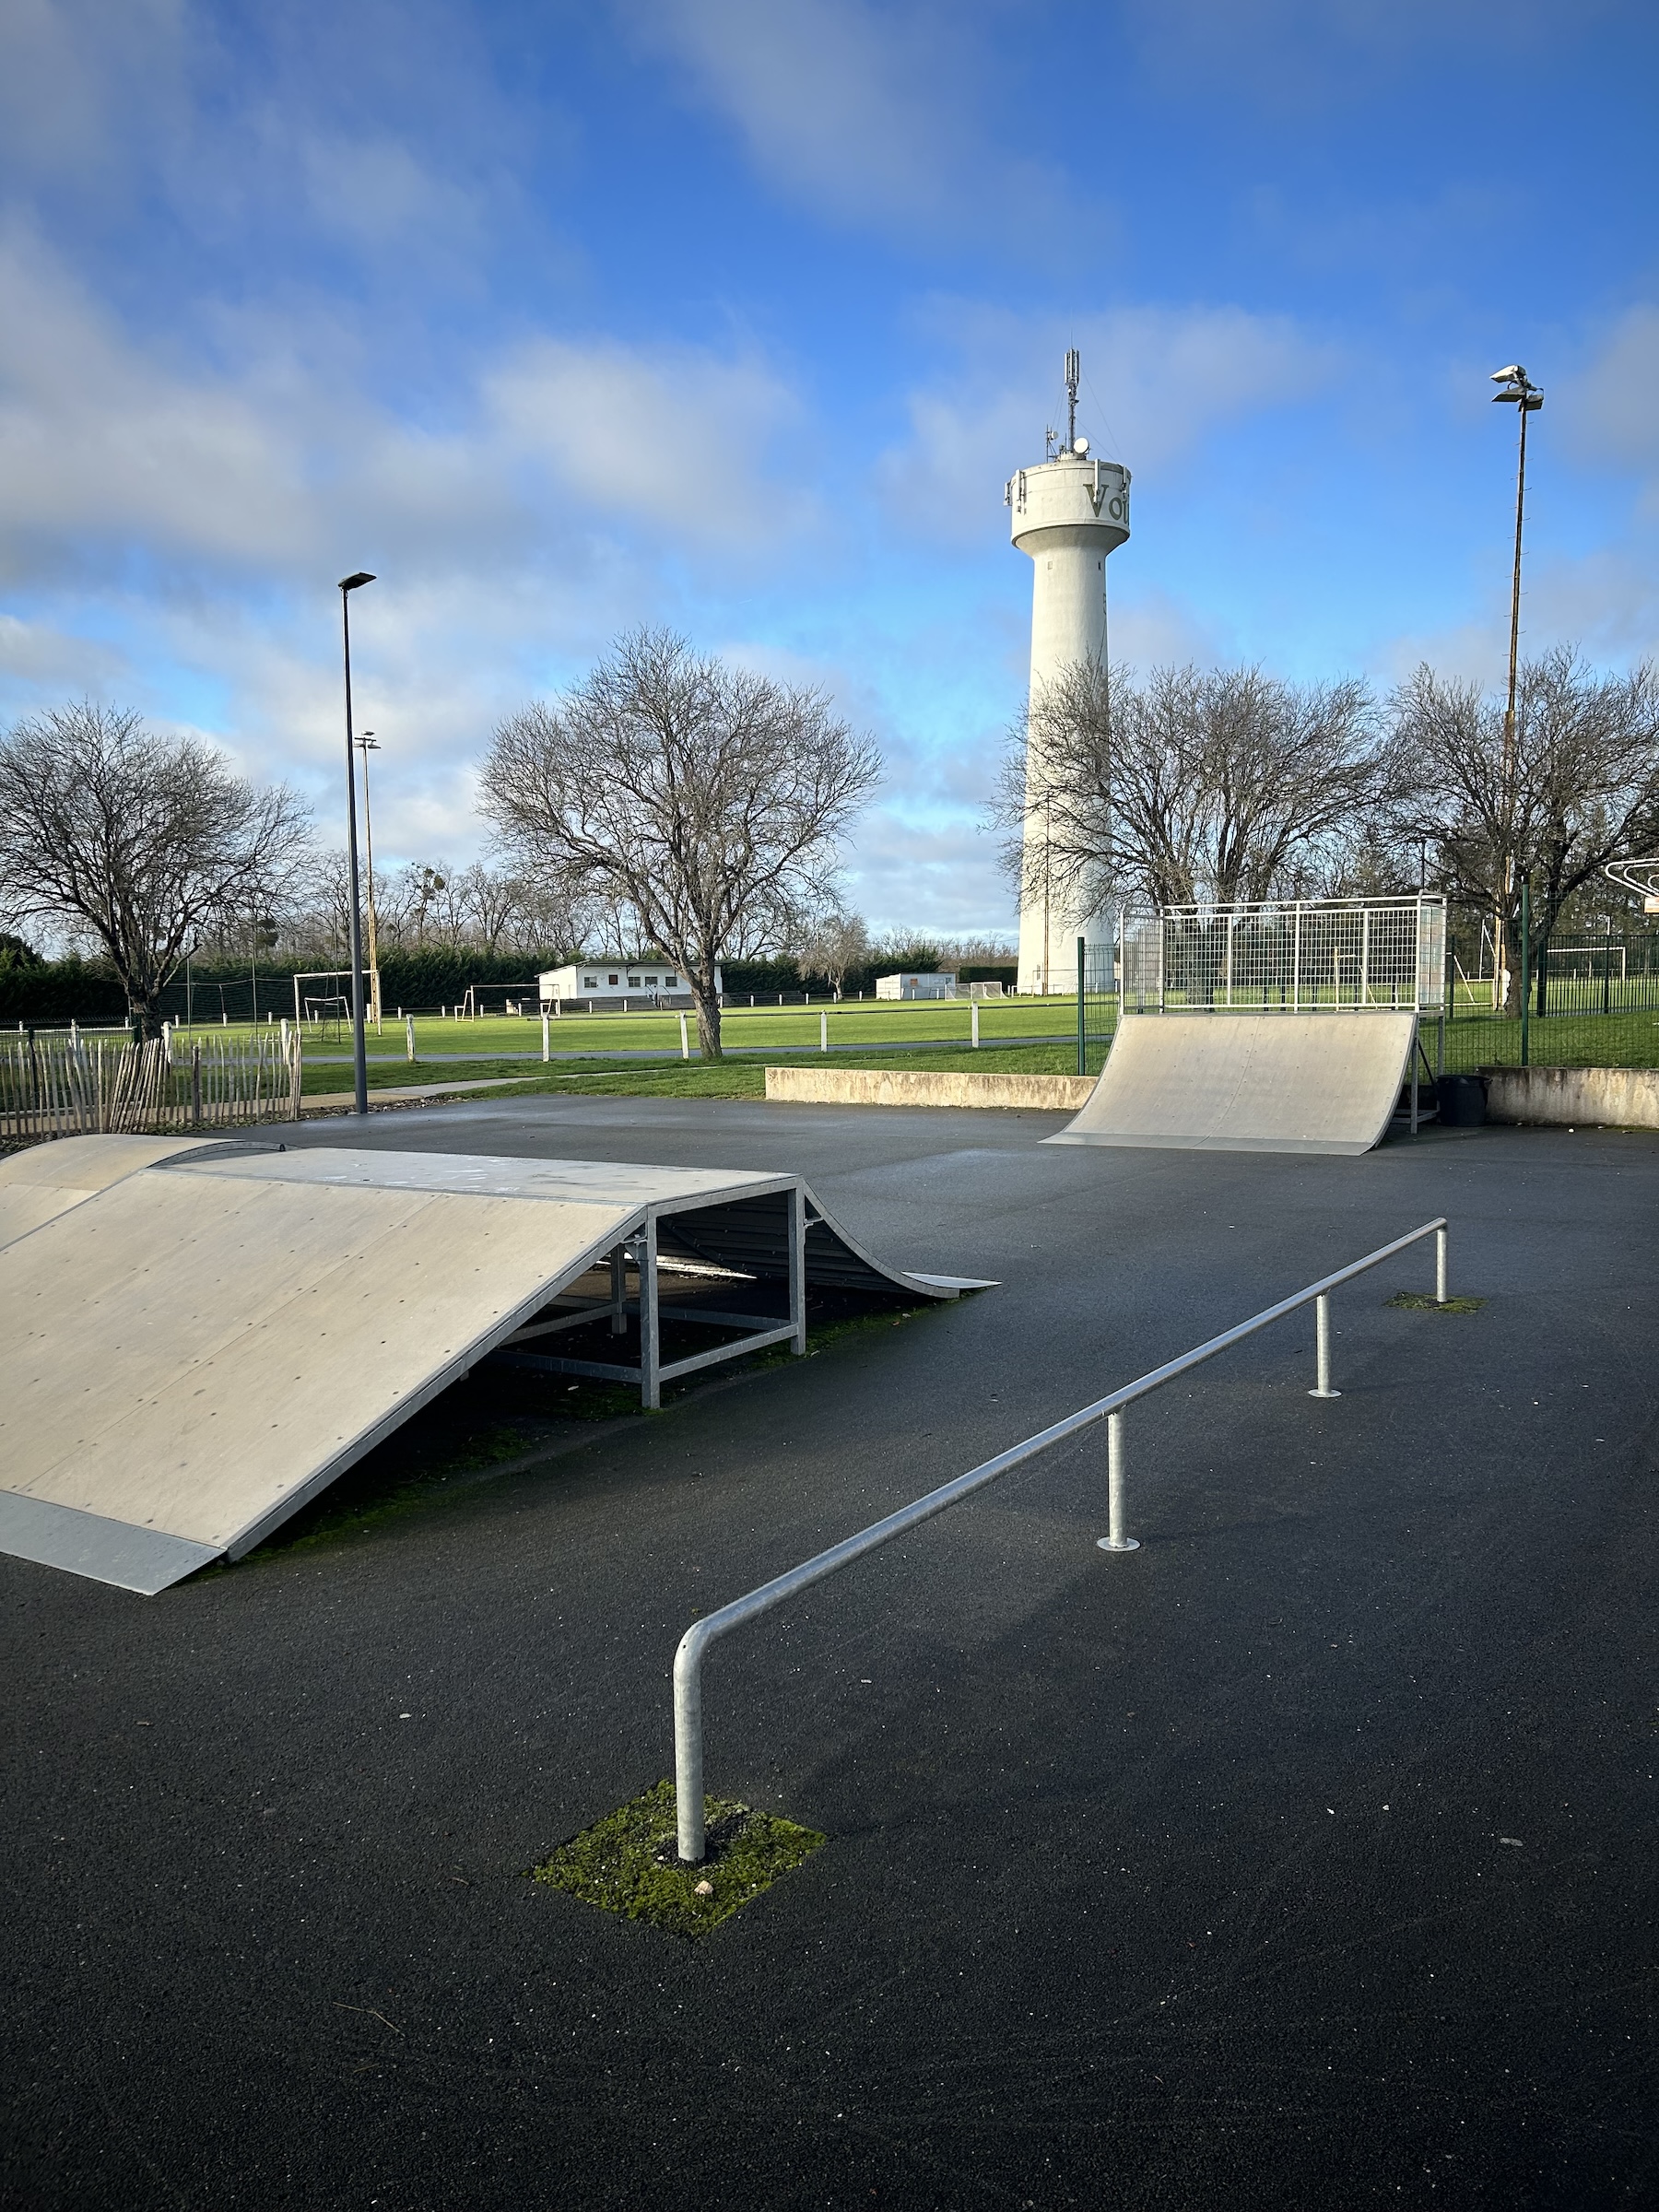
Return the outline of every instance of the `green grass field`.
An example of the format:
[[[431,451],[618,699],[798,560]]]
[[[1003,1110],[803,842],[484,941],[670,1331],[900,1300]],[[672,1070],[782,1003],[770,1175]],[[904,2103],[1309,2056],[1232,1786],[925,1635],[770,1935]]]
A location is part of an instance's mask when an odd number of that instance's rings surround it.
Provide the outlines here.
[[[389,1020],[369,1041],[369,1082],[378,1091],[455,1079],[507,1079],[518,1089],[709,1097],[759,1096],[763,1092],[763,1059],[810,1065],[819,1057],[819,1008],[731,1010],[723,1025],[725,1062],[633,1061],[610,1056],[641,1053],[678,1053],[678,1019],[671,1014],[567,1017],[550,1026],[553,1051],[579,1056],[555,1060],[544,1074],[538,1061],[519,1056],[540,1052],[540,1020],[491,1018],[474,1022],[431,1018],[417,1021],[417,1061],[406,1060],[402,1026]],[[830,1065],[844,1067],[902,1065],[953,1073],[994,1066],[1011,1072],[1075,1073],[1075,998],[982,1003],[980,1051],[971,1048],[968,1002],[855,1004],[828,1008],[830,1044]],[[1649,1007],[1606,1014],[1566,1013],[1531,1018],[1528,1058],[1534,1065],[1653,1066],[1659,1064],[1659,1009]],[[1461,1005],[1445,1028],[1445,1067],[1451,1072],[1520,1063],[1521,1024]],[[349,1041],[308,1038],[303,1082],[308,1097],[349,1089]],[[1101,1064],[1114,1012],[1110,1001],[1091,1002],[1089,1072]],[[212,1026],[195,1032],[206,1044],[246,1039],[248,1028]],[[1422,1039],[1431,1065],[1438,1052],[1438,1024],[1425,1020]]]
[[[723,1025],[723,1042],[727,1051],[810,1049],[820,1042],[820,1011],[828,1011],[830,1043],[881,1043],[969,1039],[971,1025],[969,1001],[939,1003],[856,1002],[820,1007],[727,1008]],[[679,1018],[671,1012],[565,1016],[549,1023],[550,1047],[555,1053],[600,1054],[630,1051],[679,1051]],[[418,1017],[415,1027],[418,1060],[488,1059],[506,1053],[539,1053],[541,1042],[540,1018],[492,1016],[476,1021]],[[1075,997],[982,1002],[981,1036],[986,1042],[1067,1030],[1075,1020]],[[378,1036],[371,1027],[367,1047],[371,1057],[393,1056],[406,1065],[406,1024],[388,1013]],[[349,1030],[328,1036],[308,1028],[304,1040],[308,1059],[349,1054]],[[239,1041],[250,1035],[249,1024],[176,1029],[180,1041]],[[688,1029],[695,1053],[696,1021],[688,1016]]]

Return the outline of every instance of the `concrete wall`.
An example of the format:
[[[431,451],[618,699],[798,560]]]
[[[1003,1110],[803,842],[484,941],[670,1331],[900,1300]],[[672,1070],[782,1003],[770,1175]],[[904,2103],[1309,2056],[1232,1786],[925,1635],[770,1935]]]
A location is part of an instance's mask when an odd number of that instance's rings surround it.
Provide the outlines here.
[[[1488,1119],[1498,1123],[1571,1126],[1600,1125],[1659,1128],[1659,1069],[1528,1067],[1483,1069],[1488,1089]]]
[[[1094,1090],[1094,1077],[1007,1073],[963,1073],[767,1066],[766,1075],[767,1100],[889,1106],[957,1107],[1076,1112]]]

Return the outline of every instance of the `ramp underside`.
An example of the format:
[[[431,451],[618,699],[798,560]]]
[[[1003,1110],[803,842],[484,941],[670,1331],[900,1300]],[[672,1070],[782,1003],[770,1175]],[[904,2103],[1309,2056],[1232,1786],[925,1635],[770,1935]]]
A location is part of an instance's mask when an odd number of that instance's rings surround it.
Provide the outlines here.
[[[1370,1010],[1347,1013],[1166,1013],[1124,1017],[1094,1092],[1067,1129],[1044,1141],[1058,1144],[1353,1155],[1372,1149],[1385,1133],[1410,1067],[1416,1035],[1415,1014]]]
[[[786,1248],[788,1176],[313,1148],[287,1153],[223,1141],[65,1139],[0,1164],[0,1549],[151,1594],[219,1556],[241,1556],[653,1217],[660,1246],[761,1275]],[[938,1298],[968,1287],[884,1269],[859,1252],[808,1202],[807,1280],[855,1276],[861,1288]]]

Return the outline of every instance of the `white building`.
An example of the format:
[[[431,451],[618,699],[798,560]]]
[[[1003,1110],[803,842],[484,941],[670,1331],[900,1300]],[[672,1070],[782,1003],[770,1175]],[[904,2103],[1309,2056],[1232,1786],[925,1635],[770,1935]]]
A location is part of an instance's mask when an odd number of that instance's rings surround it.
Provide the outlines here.
[[[1081,361],[1074,349],[1065,357],[1069,407],[1066,440],[1042,465],[1018,471],[1006,486],[1005,500],[1011,512],[1011,543],[1033,560],[1033,593],[1030,693],[1034,744],[1037,712],[1045,685],[1068,665],[1092,661],[1106,665],[1108,643],[1104,560],[1129,535],[1129,471],[1089,455],[1088,440],[1076,435],[1076,405]],[[1077,912],[1061,885],[1050,890],[1043,864],[1046,827],[1040,804],[1028,811],[1025,827],[1026,880],[1021,904],[1018,987],[1022,993],[1076,989],[1077,939],[1110,940],[1109,923]]]
[[[631,959],[606,954],[592,960],[573,962],[540,974],[539,992],[542,1007],[575,1004],[590,1010],[661,1008],[689,1009],[693,1004],[688,977],[679,968],[658,954]],[[717,990],[724,989],[719,966],[715,971]]]
[[[898,973],[877,979],[875,994],[877,999],[899,1000],[939,1000],[954,998],[957,994],[957,978],[953,973]]]

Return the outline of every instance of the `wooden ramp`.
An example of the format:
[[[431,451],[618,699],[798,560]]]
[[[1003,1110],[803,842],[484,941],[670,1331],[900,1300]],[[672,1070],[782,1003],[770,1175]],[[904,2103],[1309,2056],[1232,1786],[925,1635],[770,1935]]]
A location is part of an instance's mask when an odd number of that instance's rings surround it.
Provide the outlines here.
[[[820,1283],[890,1296],[947,1298],[980,1283],[888,1269],[838,1229],[793,1176],[559,1161],[92,1135],[57,1141],[0,1161],[0,1549],[151,1594],[216,1559],[244,1554],[437,1394],[528,1331],[539,1350],[504,1356],[553,1368],[539,1339],[590,1316],[554,1306],[561,1290],[622,1247],[640,1271],[641,1346],[656,1338],[656,1257],[790,1282],[782,1324],[678,1364],[685,1369],[791,1337],[805,1349],[804,1285]],[[653,1370],[647,1396],[677,1370]]]
[[[1044,1141],[1053,1144],[1357,1155],[1372,1149],[1385,1133],[1411,1069],[1418,1018],[1413,1012],[1369,1009],[1312,1013],[1175,1012],[1124,1016],[1092,1095],[1065,1130]]]

